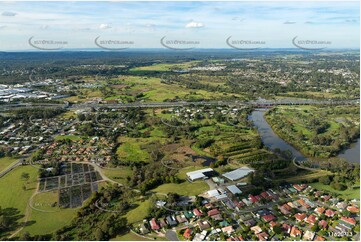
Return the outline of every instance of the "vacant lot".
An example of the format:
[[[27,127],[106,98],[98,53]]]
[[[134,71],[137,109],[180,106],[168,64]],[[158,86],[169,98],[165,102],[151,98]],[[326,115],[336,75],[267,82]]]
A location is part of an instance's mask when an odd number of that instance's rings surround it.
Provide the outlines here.
[[[203,181],[196,181],[191,183],[187,181],[184,182],[179,184],[170,183],[162,185],[151,191],[168,194],[170,192],[177,193],[181,195],[188,196],[193,196],[198,195],[208,190],[209,190],[209,186]]]
[[[345,199],[360,199],[360,189],[359,187],[354,189],[350,188],[347,189],[343,191],[339,191],[332,188],[331,186],[322,184],[323,183],[316,182],[318,183],[314,183],[308,184],[315,188],[321,190],[326,191],[337,194]]]

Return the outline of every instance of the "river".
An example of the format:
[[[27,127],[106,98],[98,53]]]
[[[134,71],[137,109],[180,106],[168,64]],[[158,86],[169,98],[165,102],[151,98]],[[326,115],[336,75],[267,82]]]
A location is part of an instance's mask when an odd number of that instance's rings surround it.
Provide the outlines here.
[[[346,158],[345,159],[351,162],[358,163],[360,163],[360,139],[358,139],[356,143],[351,144],[351,146],[343,152],[336,157],[342,158]]]
[[[267,122],[264,117],[264,115],[267,110],[263,109],[255,109],[249,117],[249,120],[253,121],[254,124],[257,128],[262,140],[264,145],[273,150],[278,148],[282,151],[289,150],[296,159],[298,161],[302,161],[308,159],[303,155],[291,145],[286,142],[277,135],[274,132],[271,127]],[[342,154],[338,155],[338,157],[343,158],[351,162],[360,163],[360,140],[358,140],[357,143],[351,145],[351,147],[345,150]]]

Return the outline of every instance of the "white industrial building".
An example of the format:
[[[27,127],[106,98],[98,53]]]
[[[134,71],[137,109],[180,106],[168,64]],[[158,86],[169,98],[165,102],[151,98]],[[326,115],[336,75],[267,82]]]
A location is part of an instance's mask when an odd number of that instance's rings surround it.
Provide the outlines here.
[[[237,169],[233,171],[225,173],[221,176],[223,176],[228,179],[232,181],[235,181],[240,179],[248,175],[249,173],[254,172],[254,169],[252,169],[247,167],[244,167]]]
[[[238,194],[242,194],[242,191],[235,185],[230,185],[232,186],[227,186],[227,189],[234,195]]]
[[[190,181],[193,181],[201,179],[206,179],[210,177],[208,176],[214,172],[215,171],[211,168],[205,168],[207,169],[203,169],[186,173],[187,176]]]

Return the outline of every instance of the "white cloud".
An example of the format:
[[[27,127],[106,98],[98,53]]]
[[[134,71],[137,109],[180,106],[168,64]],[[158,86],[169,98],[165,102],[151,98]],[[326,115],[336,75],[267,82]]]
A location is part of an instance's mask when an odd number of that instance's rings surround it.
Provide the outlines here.
[[[284,22],[284,24],[296,24],[296,22],[292,21],[288,21]]]
[[[111,26],[107,24],[100,24],[99,27],[99,29],[107,29],[111,28]]]
[[[45,30],[49,28],[49,26],[47,25],[44,25],[40,26],[41,31],[42,30]]]
[[[1,14],[2,16],[11,17],[16,15],[18,14],[14,12],[10,12],[6,11]]]
[[[187,26],[184,27],[189,28],[200,28],[204,27],[204,24],[199,22],[195,22],[193,21],[191,22],[185,25]]]
[[[145,27],[150,28],[154,28],[155,26],[155,24],[145,24]]]

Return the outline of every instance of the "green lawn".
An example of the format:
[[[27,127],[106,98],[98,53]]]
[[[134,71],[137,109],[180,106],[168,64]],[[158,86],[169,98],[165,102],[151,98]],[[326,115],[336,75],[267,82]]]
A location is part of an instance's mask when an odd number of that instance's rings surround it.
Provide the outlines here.
[[[0,172],[4,170],[13,163],[19,160],[17,159],[16,159],[8,157],[2,157],[4,158],[0,158]]]
[[[150,199],[149,199],[142,202],[143,201],[138,201],[135,203],[137,206],[136,208],[131,210],[125,215],[127,219],[129,224],[140,222],[148,215],[149,208],[150,208],[152,204],[151,205]]]
[[[360,188],[352,189],[347,189],[343,191],[339,191],[332,188],[331,186],[322,184],[323,183],[316,182],[318,183],[310,183],[309,185],[317,189],[339,194],[342,197],[346,199],[356,199],[354,198],[360,199]]]
[[[10,172],[0,179],[0,189],[1,193],[0,198],[0,205],[3,209],[6,208],[15,208],[19,210],[19,214],[25,215],[27,205],[30,198],[35,191],[37,185],[38,169],[31,166],[21,166],[16,168]],[[28,173],[30,177],[27,181],[21,179],[21,175],[23,172]],[[23,185],[26,185],[26,190],[23,190]],[[22,218],[19,222],[24,220]]]
[[[147,162],[149,158],[149,154],[144,150],[142,150],[140,146],[141,145],[140,143],[126,142],[124,143],[122,143],[118,148],[116,153],[117,153],[119,159],[122,160],[132,162],[136,162],[134,163],[141,162]]]
[[[131,167],[127,166],[121,166],[123,167],[118,167],[114,169],[102,169],[103,174],[112,180],[113,180],[120,183],[125,184],[127,175],[128,176],[131,176],[133,173]]]
[[[28,232],[33,235],[42,234],[52,233],[70,223],[72,219],[76,216],[76,214],[79,209],[62,209],[58,208],[60,211],[52,213],[48,213],[32,210],[31,213],[30,221],[35,221],[35,223],[25,228],[22,232]]]
[[[168,194],[170,192],[177,193],[181,195],[188,196],[193,196],[198,195],[205,192],[205,191],[209,190],[209,186],[203,181],[196,181],[191,183],[187,181],[184,182],[180,184],[168,183],[170,184],[164,184],[151,191]]]
[[[196,61],[190,61],[192,62],[187,62],[176,64],[177,63],[171,64],[158,64],[147,66],[138,67],[130,69],[129,71],[169,71],[172,69],[184,69],[189,67],[196,63]]]

